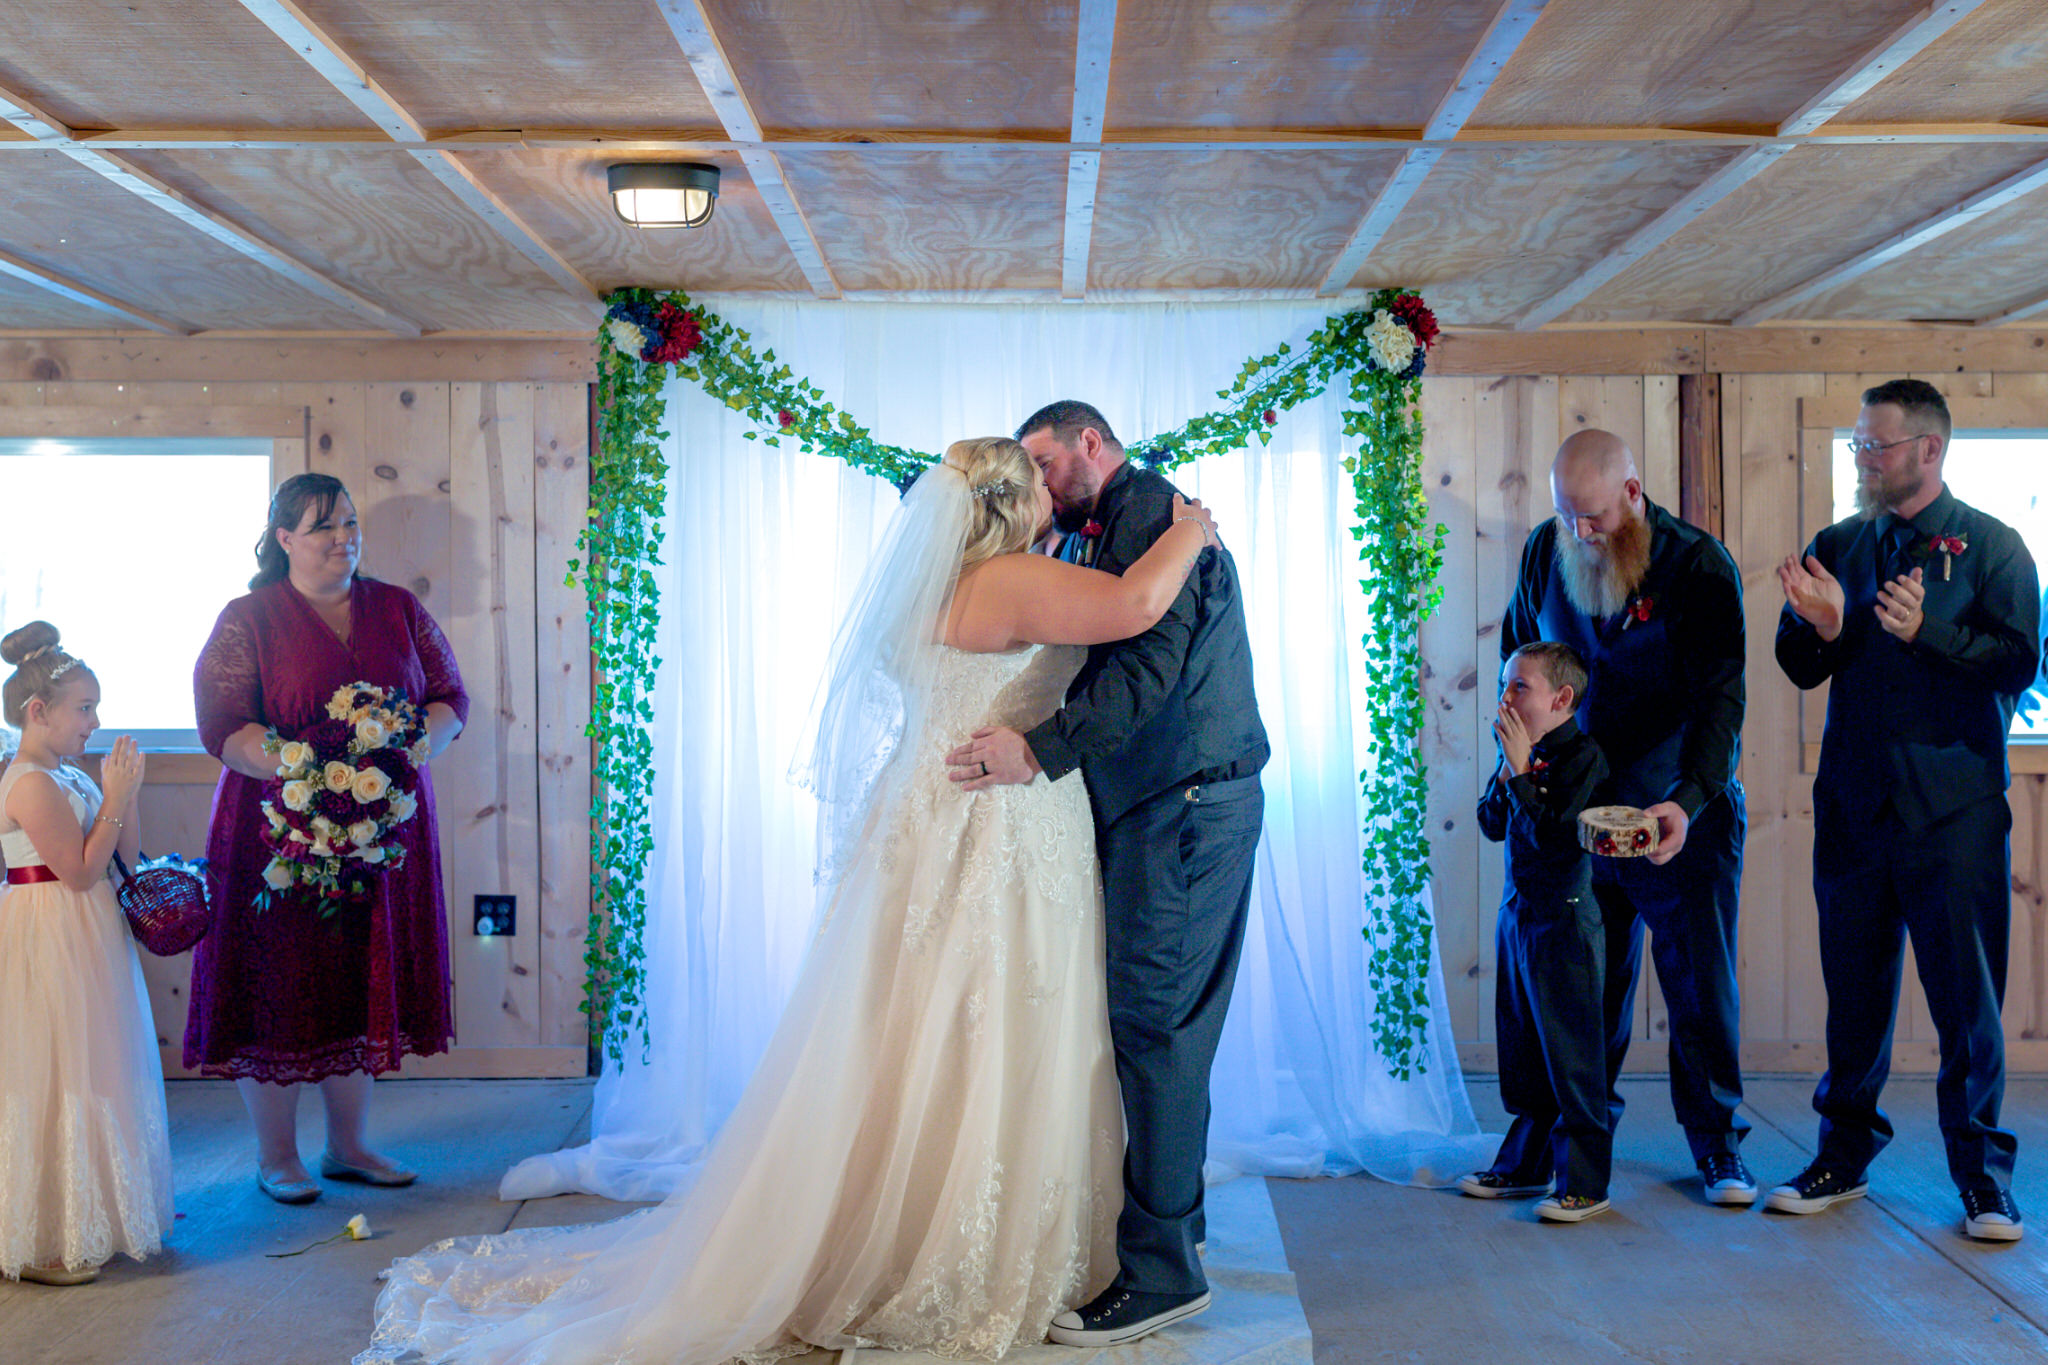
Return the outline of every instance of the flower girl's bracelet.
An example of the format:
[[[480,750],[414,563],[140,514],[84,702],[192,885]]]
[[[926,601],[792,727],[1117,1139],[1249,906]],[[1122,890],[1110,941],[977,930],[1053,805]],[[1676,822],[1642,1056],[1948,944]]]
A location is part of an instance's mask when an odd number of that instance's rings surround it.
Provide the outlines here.
[[[98,815],[95,820],[95,823],[105,822],[114,825],[118,831],[124,829],[123,823],[120,819],[103,815]]]

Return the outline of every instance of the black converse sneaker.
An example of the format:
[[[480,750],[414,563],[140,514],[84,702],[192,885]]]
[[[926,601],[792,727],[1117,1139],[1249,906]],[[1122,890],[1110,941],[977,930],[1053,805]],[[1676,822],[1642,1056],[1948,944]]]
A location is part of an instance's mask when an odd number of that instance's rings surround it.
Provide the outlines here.
[[[1803,1215],[1819,1212],[1836,1202],[1867,1195],[1869,1186],[1860,1174],[1847,1175],[1829,1168],[1816,1161],[1786,1183],[1772,1189],[1766,1199],[1766,1208],[1776,1211]]]
[[[1546,1177],[1540,1183],[1489,1170],[1467,1174],[1459,1179],[1457,1186],[1461,1193],[1472,1197],[1489,1199],[1533,1197],[1550,1194],[1554,1182]]]
[[[1110,1347],[1134,1341],[1175,1322],[1194,1315],[1210,1306],[1211,1294],[1206,1290],[1193,1294],[1167,1294],[1121,1289],[1113,1286],[1089,1304],[1054,1317],[1047,1335],[1053,1343],[1083,1347]]]
[[[1972,1238],[1986,1241],[2011,1242],[2020,1240],[2023,1234],[2022,1219],[2009,1190],[1972,1188],[1961,1191],[1965,1212],[1964,1231]]]
[[[1704,1196],[1709,1203],[1722,1206],[1746,1208],[1754,1204],[1758,1196],[1758,1187],[1753,1175],[1737,1152],[1717,1152],[1709,1155],[1697,1164],[1703,1178]]]

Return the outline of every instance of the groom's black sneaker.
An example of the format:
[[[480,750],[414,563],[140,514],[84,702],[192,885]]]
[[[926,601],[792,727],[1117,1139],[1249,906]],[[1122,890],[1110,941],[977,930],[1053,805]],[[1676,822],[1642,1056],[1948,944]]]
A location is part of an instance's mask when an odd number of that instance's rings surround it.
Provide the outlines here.
[[[1212,1301],[1207,1289],[1195,1294],[1161,1294],[1112,1287],[1086,1306],[1057,1315],[1047,1333],[1053,1343],[1081,1347],[1109,1347],[1133,1341],[1206,1309]]]
[[[1766,1207],[1774,1211],[1802,1215],[1816,1213],[1837,1202],[1865,1196],[1870,1188],[1860,1173],[1849,1174],[1831,1169],[1816,1160],[1788,1182],[1772,1189],[1766,1200]]]

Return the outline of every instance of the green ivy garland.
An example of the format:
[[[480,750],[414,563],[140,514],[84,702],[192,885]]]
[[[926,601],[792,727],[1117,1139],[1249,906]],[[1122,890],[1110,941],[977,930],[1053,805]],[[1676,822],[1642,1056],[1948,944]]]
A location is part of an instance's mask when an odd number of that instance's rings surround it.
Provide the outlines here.
[[[598,680],[589,735],[597,741],[593,905],[586,960],[590,985],[583,1009],[603,1031],[614,1060],[635,1024],[646,1038],[640,941],[645,922],[644,870],[651,845],[651,764],[646,731],[654,676],[661,513],[666,493],[660,392],[668,366],[756,425],[744,438],[829,455],[901,485],[938,457],[882,443],[768,350],[757,354],[749,334],[677,293],[629,289],[615,292],[600,342],[599,449],[592,453],[590,515],[570,577],[583,572]],[[1394,1076],[1405,1078],[1424,1069],[1431,920],[1423,899],[1429,876],[1419,626],[1437,604],[1444,526],[1430,526],[1421,473],[1420,377],[1424,347],[1398,372],[1386,368],[1388,317],[1398,318],[1423,342],[1434,341],[1435,321],[1410,291],[1389,289],[1321,324],[1298,352],[1288,345],[1246,363],[1220,398],[1226,406],[1129,448],[1130,457],[1163,470],[1270,439],[1279,413],[1321,393],[1339,375],[1350,376],[1344,434],[1360,439],[1360,454],[1344,459],[1357,501],[1356,538],[1372,625],[1364,640],[1371,677],[1365,716],[1372,762],[1359,774],[1367,806],[1364,859],[1375,1045]]]

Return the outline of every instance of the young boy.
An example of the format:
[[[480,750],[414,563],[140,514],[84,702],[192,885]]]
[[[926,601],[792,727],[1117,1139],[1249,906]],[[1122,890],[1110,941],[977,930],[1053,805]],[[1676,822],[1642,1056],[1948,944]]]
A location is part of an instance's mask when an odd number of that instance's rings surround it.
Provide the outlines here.
[[[1579,844],[1577,818],[1610,770],[1600,749],[1576,724],[1575,711],[1587,683],[1586,667],[1570,645],[1535,641],[1516,650],[1503,666],[1500,699],[1493,727],[1502,757],[1477,810],[1483,834],[1506,845],[1507,883],[1497,925],[1496,1020],[1501,1096],[1514,1120],[1491,1168],[1461,1178],[1460,1191],[1482,1199],[1544,1194],[1536,1214],[1547,1222],[1578,1222],[1607,1210],[1612,1141],[1602,1019],[1604,939],[1593,891],[1591,857]]]

